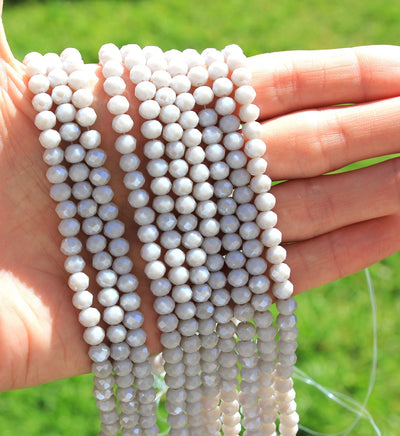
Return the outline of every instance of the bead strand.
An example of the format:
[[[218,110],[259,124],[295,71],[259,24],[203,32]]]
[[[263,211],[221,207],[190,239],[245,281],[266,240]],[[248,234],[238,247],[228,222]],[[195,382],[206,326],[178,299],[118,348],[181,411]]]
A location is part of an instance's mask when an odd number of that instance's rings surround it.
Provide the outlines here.
[[[126,293],[120,298],[127,312],[124,321],[125,326],[122,326],[125,332],[120,339],[127,340],[114,347],[122,353],[123,363],[120,358],[114,366],[114,371],[118,374],[116,378],[118,386],[117,395],[123,408],[120,420],[123,430],[123,434],[127,436],[133,434],[141,428],[146,429],[147,434],[158,434],[156,423],[155,408],[152,403],[155,398],[154,381],[149,360],[150,354],[146,344],[146,334],[142,328],[143,316],[140,311],[140,297],[135,291],[138,283],[135,276],[128,276],[129,280],[122,281],[118,287],[120,291]],[[112,129],[119,135],[115,143],[116,147],[123,155],[119,163],[123,170],[135,168],[139,163],[139,159],[133,152],[137,141],[130,135],[134,122],[128,113],[129,103],[124,95],[126,84],[122,77],[124,69],[120,50],[114,44],[104,44],[99,51],[99,57],[103,75],[105,79],[103,87],[110,98],[107,104],[108,111],[114,116],[112,122]],[[133,398],[137,400],[136,409],[124,403],[131,403]],[[124,240],[124,255],[129,251],[129,244]],[[135,397],[132,392],[132,383],[136,386],[137,391]],[[120,329],[113,329],[112,333],[118,334]],[[127,275],[131,270],[123,272]]]

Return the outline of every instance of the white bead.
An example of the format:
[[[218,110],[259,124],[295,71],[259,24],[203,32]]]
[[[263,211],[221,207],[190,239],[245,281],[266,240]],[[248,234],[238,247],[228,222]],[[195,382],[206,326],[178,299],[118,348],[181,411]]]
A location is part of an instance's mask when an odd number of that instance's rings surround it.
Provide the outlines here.
[[[172,185],[170,180],[166,177],[157,177],[152,180],[151,184],[151,188],[152,192],[156,195],[167,195],[170,190]]]
[[[174,90],[168,87],[165,87],[158,89],[155,95],[155,99],[161,107],[163,106],[170,105],[174,103],[176,99],[176,94]]]
[[[240,68],[235,69],[232,73],[231,79],[234,84],[239,87],[244,85],[248,85],[251,79],[251,73],[248,69],[244,67],[240,67]]]
[[[263,193],[268,191],[271,187],[271,179],[266,175],[264,174],[263,174],[252,177],[250,183],[250,188],[256,193]]]
[[[124,134],[129,132],[132,128],[134,124],[134,123],[130,115],[126,114],[122,114],[120,115],[116,115],[113,119],[112,123],[112,127],[114,131],[120,134]]]
[[[64,263],[64,267],[67,272],[71,274],[73,273],[80,272],[84,269],[86,264],[84,260],[81,256],[77,255],[72,255],[74,256],[68,256],[65,261]]]
[[[55,114],[57,118],[61,123],[65,123],[74,121],[76,114],[76,110],[74,106],[69,103],[65,103],[60,105],[56,108]]]
[[[125,154],[121,156],[119,164],[121,169],[126,172],[136,171],[138,168],[140,164],[140,160],[136,154],[132,153],[128,154]]]
[[[218,119],[218,115],[216,111],[214,109],[206,108],[208,109],[204,109],[199,112],[199,124],[203,127],[213,126],[217,124]]]
[[[181,177],[173,181],[172,188],[172,189],[175,194],[179,196],[189,195],[192,192],[193,184],[192,180],[186,177]]]
[[[228,164],[224,162],[214,162],[210,167],[210,173],[211,177],[215,180],[223,180],[227,178],[229,174],[230,170]]]
[[[156,101],[152,100],[146,100],[139,105],[139,113],[141,117],[147,120],[151,120],[152,119],[157,118],[160,113],[160,106]]]
[[[132,207],[136,208],[140,208],[145,206],[147,205],[149,200],[149,196],[147,192],[145,190],[139,189],[134,191],[130,192],[128,199],[128,201]]]
[[[149,225],[143,225],[138,231],[138,237],[141,242],[146,243],[154,242],[158,237],[159,233],[156,227],[156,226],[148,224]]]
[[[61,244],[60,249],[62,253],[68,256],[75,255],[80,253],[82,248],[82,244],[78,238],[74,237],[70,237],[63,239],[63,240]],[[83,279],[82,282],[83,284]]]
[[[111,60],[106,61],[103,66],[102,71],[103,76],[106,78],[113,76],[122,76],[122,75],[124,71],[123,65],[119,61],[114,59],[109,59]]]
[[[89,168],[83,163],[79,163],[72,165],[69,170],[69,175],[72,181],[76,182],[80,182],[84,181],[88,178],[89,172]]]
[[[233,83],[228,78],[224,77],[220,77],[215,80],[213,84],[213,90],[214,94],[218,97],[228,96],[232,93],[233,89]]]
[[[129,103],[128,99],[124,96],[120,95],[116,95],[111,97],[107,103],[107,108],[111,114],[116,115],[120,115],[126,113],[129,108]]]
[[[188,164],[185,160],[181,159],[170,160],[172,161],[169,164],[169,168],[168,170],[172,177],[177,178],[184,177],[187,173],[189,168]]]
[[[97,115],[93,108],[87,107],[81,109],[77,111],[76,116],[76,120],[79,124],[80,126],[84,127],[88,127],[94,124],[97,118]]]
[[[53,88],[51,95],[54,102],[55,103],[59,105],[61,104],[68,103],[71,101],[73,91],[68,86],[64,85],[60,85]]]
[[[113,306],[118,302],[119,298],[119,294],[117,290],[113,288],[103,288],[99,293],[97,297],[97,298],[99,302],[102,306],[107,307]]]
[[[51,87],[54,88],[57,86],[62,85],[66,85],[68,82],[68,74],[62,69],[55,69],[51,71],[50,71],[47,76],[50,82]]]
[[[244,141],[243,137],[240,133],[236,132],[232,132],[224,136],[223,143],[228,150],[236,150],[241,149],[244,143]]]
[[[207,180],[209,178],[210,172],[206,165],[202,164],[196,164],[191,167],[189,171],[189,174],[191,178],[194,182],[203,182]]]
[[[35,94],[39,94],[40,93],[45,92],[49,89],[50,85],[50,81],[49,80],[45,75],[41,74],[36,74],[29,79],[28,86],[29,90]],[[28,69],[29,71],[29,66]]]
[[[187,76],[191,82],[192,86],[198,87],[203,85],[207,83],[209,74],[208,75],[208,70],[202,66],[195,66],[189,70],[187,74]]]
[[[163,159],[153,159],[148,162],[146,168],[150,176],[154,177],[154,178],[163,176],[167,173],[168,169],[168,163]]]
[[[105,335],[104,329],[99,326],[92,326],[94,327],[89,327],[84,331],[83,338],[87,344],[92,345],[97,345],[101,344],[104,339]]]
[[[87,72],[82,70],[72,71],[68,78],[68,83],[69,87],[73,90],[75,90],[83,88],[87,88],[89,84],[89,76]]]
[[[223,116],[228,115],[233,113],[236,107],[236,104],[234,100],[230,97],[221,97],[216,101],[215,110],[219,115]]]
[[[80,130],[79,126],[75,123],[66,123],[61,126],[59,131],[62,139],[69,142],[72,142],[77,139],[80,135]]]
[[[138,84],[141,82],[150,80],[152,72],[148,66],[140,64],[139,64],[132,66],[130,72],[130,79],[134,84]],[[127,64],[128,68],[130,67]]]
[[[211,144],[206,147],[205,152],[206,159],[211,162],[217,162],[223,160],[225,155],[225,149],[219,144]]]
[[[171,142],[177,141],[181,138],[183,134],[183,130],[180,124],[176,123],[171,123],[164,126],[162,134],[163,137],[166,141]]]
[[[148,139],[154,139],[160,136],[162,132],[162,125],[159,121],[155,120],[150,120],[152,121],[146,121],[142,123],[141,128],[141,132],[144,137]]]
[[[85,291],[79,291],[74,293],[73,295],[72,302],[75,308],[82,310],[89,308],[92,305],[93,301],[93,296],[89,291],[83,290]]]
[[[34,109],[38,112],[46,110],[49,110],[52,106],[53,102],[51,96],[44,92],[37,94],[33,97],[32,102]]]
[[[182,142],[188,147],[194,147],[200,144],[202,139],[202,134],[198,129],[194,128],[190,129],[188,129],[184,131],[182,138]]]
[[[106,308],[103,312],[103,319],[107,324],[112,325],[117,325],[122,322],[124,316],[124,312],[122,308],[120,306],[114,305],[115,306],[110,306]]]
[[[289,280],[285,280],[285,281],[273,284],[272,289],[272,291],[275,297],[283,300],[288,298],[292,296],[293,292],[293,285]]]
[[[266,229],[271,228],[275,226],[277,222],[277,214],[272,211],[267,211],[265,212],[259,213],[256,220],[257,225],[262,229]]]
[[[51,129],[42,132],[39,136],[39,140],[41,144],[44,148],[49,149],[56,148],[59,144],[61,141],[61,137],[58,131]]]
[[[149,262],[145,267],[145,273],[148,278],[152,280],[156,280],[159,279],[164,276],[166,269],[164,263],[160,261],[156,260],[156,261]]]
[[[168,72],[163,69],[159,69],[159,68],[154,69],[155,65],[159,60],[154,58],[153,59],[148,61],[148,65],[151,67],[152,71],[154,71],[151,77],[151,80],[154,85],[158,88],[167,87],[170,85],[171,81],[171,76]],[[166,64],[162,63],[164,64],[162,65],[166,67]],[[149,65],[149,61],[152,64],[150,65]]]
[[[235,92],[235,99],[238,103],[243,105],[252,103],[256,97],[256,93],[253,87],[248,85],[242,85],[237,88]]]
[[[94,188],[92,193],[93,199],[98,202],[96,203],[102,204],[109,203],[112,199],[114,195],[114,193],[111,187],[106,185],[107,186],[101,186]]]
[[[248,160],[247,167],[246,167],[249,173],[254,176],[262,174],[264,174],[267,168],[267,163],[265,159],[261,158],[254,158],[249,161]]]
[[[182,74],[178,74],[173,77],[172,78],[169,86],[178,94],[184,93],[190,91],[191,87],[191,83],[189,78],[186,75]]]
[[[100,313],[96,308],[90,307],[88,308],[83,310],[79,313],[79,317],[78,318],[80,323],[85,327],[92,327],[98,324],[100,320]]]
[[[175,203],[175,207],[178,213],[183,214],[189,214],[193,212],[194,211],[196,206],[196,202],[192,196],[188,195],[189,196],[180,197],[177,199]]]
[[[265,154],[266,150],[266,146],[265,142],[260,139],[252,139],[248,141],[247,141],[245,145],[245,153],[246,153],[248,157],[253,158],[261,157]]]
[[[49,111],[41,111],[35,116],[35,120],[34,123],[37,128],[41,130],[44,130],[51,129],[55,126],[56,122],[56,117],[53,112]]]
[[[142,101],[152,99],[156,94],[156,89],[155,85],[148,81],[141,81],[143,82],[138,83],[135,88],[135,95],[138,100]]]
[[[213,144],[220,143],[223,135],[221,130],[216,126],[209,126],[204,128],[203,133],[203,142],[207,144]]]
[[[200,86],[193,91],[193,97],[195,101],[198,105],[206,105],[212,102],[214,95],[213,90],[208,86]]]
[[[185,267],[179,266],[180,267],[175,267],[170,269],[168,274],[168,278],[173,285],[182,285],[186,283],[188,281],[189,277],[189,272]]]
[[[253,139],[260,138],[262,134],[262,126],[259,122],[255,121],[252,121],[245,123],[242,128],[242,132],[246,138],[251,139]]]
[[[177,267],[182,265],[185,261],[185,255],[183,251],[177,248],[173,249],[171,249],[167,251],[164,257],[165,263],[172,267]]]
[[[271,228],[273,229],[268,229],[263,231],[261,235],[261,240],[265,247],[272,247],[280,244],[282,239],[282,235],[280,231],[275,228]]]
[[[156,197],[153,201],[153,208],[156,212],[161,213],[167,213],[172,211],[174,206],[174,202],[172,198],[170,196],[166,195],[167,196]]]
[[[136,148],[136,139],[131,135],[120,135],[115,142],[115,149],[122,154],[128,154],[133,152]]]
[[[87,289],[89,285],[89,278],[86,273],[80,272],[76,272],[71,275],[68,280],[68,284],[71,289],[76,292],[83,291]]]
[[[204,264],[206,260],[206,255],[205,251],[199,248],[194,248],[196,249],[189,250],[186,256],[186,260],[188,264],[192,267],[196,267],[200,266]]]
[[[216,60],[210,64],[208,69],[209,75],[209,76],[212,80],[216,80],[216,79],[225,77],[229,74],[229,69],[228,65],[224,62],[220,60]]]
[[[121,62],[122,58],[119,48],[115,45],[111,43],[103,44],[98,53],[100,63],[103,65],[107,63],[107,61],[113,60],[119,62]]]
[[[196,102],[192,94],[188,92],[178,94],[175,101],[175,105],[183,112],[183,111],[192,110],[196,103]]]
[[[286,257],[286,249],[279,245],[271,247],[267,250],[266,257],[267,261],[273,264],[278,264],[285,261]]]
[[[81,108],[90,106],[93,102],[93,95],[91,91],[87,89],[78,89],[73,93],[72,98],[72,102],[76,108]]]
[[[196,112],[192,111],[184,111],[180,116],[179,120],[179,124],[185,129],[196,128],[199,122],[199,118]]]
[[[141,256],[144,260],[148,261],[152,261],[156,260],[160,257],[161,253],[161,247],[157,244],[153,242],[154,243],[150,243],[144,244],[141,248]]]

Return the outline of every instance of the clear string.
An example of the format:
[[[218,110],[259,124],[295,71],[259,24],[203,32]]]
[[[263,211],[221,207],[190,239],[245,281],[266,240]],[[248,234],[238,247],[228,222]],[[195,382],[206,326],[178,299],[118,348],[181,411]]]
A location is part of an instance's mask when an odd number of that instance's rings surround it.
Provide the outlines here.
[[[369,384],[364,400],[362,404],[350,397],[340,392],[331,391],[318,383],[305,373],[299,369],[295,367],[294,378],[314,387],[333,401],[356,415],[352,423],[345,430],[334,433],[321,433],[299,424],[299,428],[308,434],[320,436],[344,436],[349,434],[356,426],[361,419],[368,421],[373,429],[376,435],[381,436],[381,432],[379,428],[376,424],[372,416],[366,408],[368,402],[372,392],[375,383],[378,354],[377,335],[377,318],[375,292],[369,269],[364,269],[365,273],[371,305],[372,329],[372,354]]]

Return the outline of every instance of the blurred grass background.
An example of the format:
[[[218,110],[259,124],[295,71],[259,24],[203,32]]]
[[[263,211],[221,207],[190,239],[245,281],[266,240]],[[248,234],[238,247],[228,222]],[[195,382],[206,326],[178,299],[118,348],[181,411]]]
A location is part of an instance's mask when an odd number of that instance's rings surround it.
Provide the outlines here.
[[[227,1],[210,0],[194,1],[190,0],[76,1],[5,1],[3,18],[10,45],[16,57],[21,60],[28,51],[59,52],[66,47],[73,46],[80,49],[86,61],[94,63],[100,45],[109,41],[121,45],[133,42],[143,45],[160,45],[163,49],[192,47],[201,50],[207,47],[221,47],[232,42],[240,44],[248,56],[272,50],[317,49],[370,44],[400,44],[400,3],[396,0],[353,1],[293,0],[271,1],[267,0]],[[372,343],[371,311],[365,278],[362,272],[297,297],[300,338],[298,366],[327,388],[345,393],[362,403],[368,386]],[[0,394],[0,436],[51,436],[95,436],[98,431],[97,411],[91,394],[92,376],[82,376],[25,390]],[[384,435],[400,435],[400,372],[399,368],[400,346],[399,336],[400,328],[399,311],[400,256],[397,254],[370,268],[377,294],[379,357],[376,383],[367,407]],[[355,417],[310,387],[298,381],[296,385],[298,406],[302,424],[315,430],[318,434],[339,432],[347,428]],[[368,422],[360,422],[350,435],[365,436],[375,434]]]

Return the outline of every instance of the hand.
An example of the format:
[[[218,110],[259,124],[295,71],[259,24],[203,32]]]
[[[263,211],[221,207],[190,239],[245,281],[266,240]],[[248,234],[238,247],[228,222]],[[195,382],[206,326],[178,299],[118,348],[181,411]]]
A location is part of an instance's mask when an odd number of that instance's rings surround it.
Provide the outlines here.
[[[322,53],[284,53],[257,57],[250,60],[264,123],[265,138],[268,145],[269,173],[274,179],[291,179],[273,189],[278,201],[279,228],[284,232],[286,242],[295,242],[288,246],[288,261],[293,269],[293,280],[298,293],[359,269],[396,251],[399,245],[396,197],[389,192],[397,182],[387,169],[379,171],[386,180],[377,180],[378,169],[368,169],[351,176],[317,177],[329,170],[366,157],[395,151],[395,132],[391,132],[391,142],[384,138],[395,122],[383,124],[385,117],[395,117],[395,99],[379,102],[374,100],[394,97],[400,90],[397,84],[399,73],[396,63],[398,49],[393,47],[384,52],[378,48],[357,49],[365,55],[363,67],[358,70],[354,51],[333,51]],[[58,219],[53,211],[55,206],[48,196],[49,186],[44,177],[46,166],[42,161],[37,129],[33,125],[34,113],[23,67],[11,56],[3,33],[0,37],[0,87],[2,94],[0,101],[0,262],[0,353],[3,357],[0,366],[0,390],[26,387],[90,371],[86,345],[82,339],[82,329],[77,320],[77,312],[71,305],[71,293],[66,284],[67,276],[63,269],[64,256],[59,251],[60,237],[57,231]],[[135,270],[142,285],[140,289],[150,349],[154,352],[159,349],[155,317],[147,280],[141,276],[143,269],[141,264]],[[103,123],[98,128],[110,153],[107,165],[112,171],[118,166],[118,157],[111,151],[115,136],[109,127],[111,123],[104,110],[101,80],[95,90],[95,106]],[[341,110],[344,130],[351,117],[351,127],[360,133],[351,135],[343,161],[333,159],[332,147],[342,148],[339,133],[331,139],[330,130],[337,127],[323,119]],[[127,223],[133,213],[123,200],[127,194],[122,185],[113,181],[121,215]],[[365,185],[370,177],[366,172],[375,172],[375,191],[369,191],[368,204],[355,187]],[[308,111],[303,109],[347,102],[369,102],[365,106]],[[367,76],[374,87],[374,94],[363,95],[357,83]],[[134,228],[128,236],[131,242],[133,259],[139,259]],[[367,132],[365,124],[371,121],[371,112],[382,122]],[[342,192],[357,199],[344,204]],[[369,202],[376,204],[384,197],[380,207],[375,206],[371,215]],[[282,70],[283,65],[293,65],[291,70]],[[379,239],[373,232],[378,226],[380,230]],[[324,77],[323,89],[317,87]],[[357,260],[349,264],[349,259],[357,256]],[[334,252],[330,245],[337,241]],[[334,258],[336,262],[335,267],[330,266]],[[332,206],[325,212],[325,204]],[[291,155],[285,147],[291,147]]]

